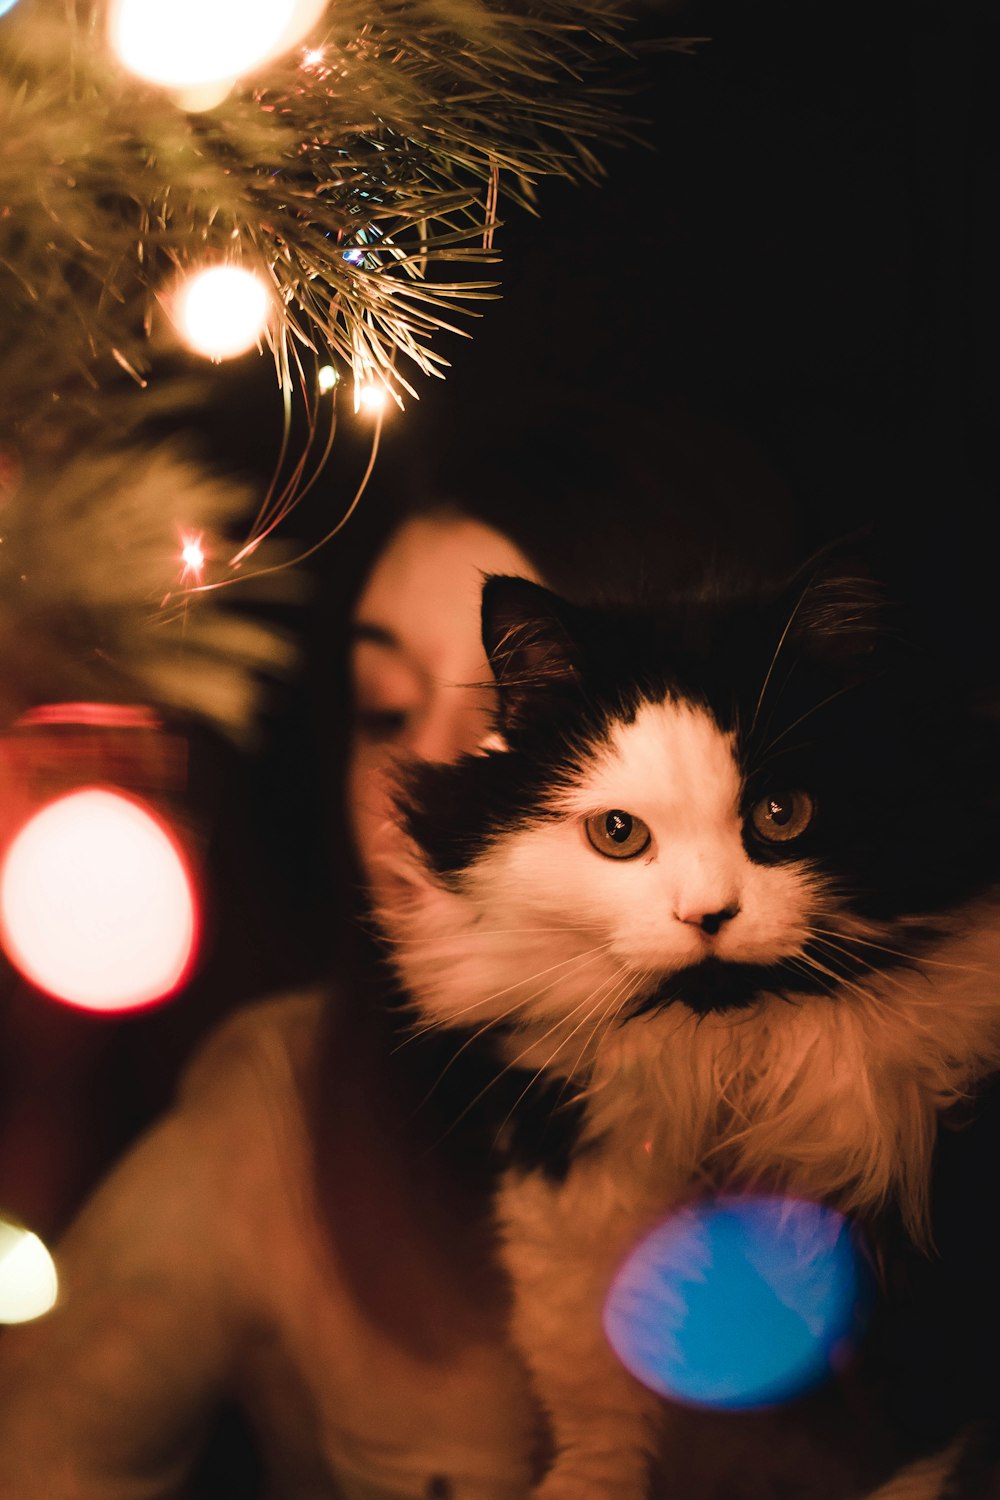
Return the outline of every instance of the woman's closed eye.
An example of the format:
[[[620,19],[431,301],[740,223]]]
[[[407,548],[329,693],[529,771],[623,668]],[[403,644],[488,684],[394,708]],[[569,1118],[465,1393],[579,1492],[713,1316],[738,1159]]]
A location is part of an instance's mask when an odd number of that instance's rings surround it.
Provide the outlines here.
[[[360,707],[355,709],[354,724],[356,734],[371,744],[387,744],[401,739],[405,736],[413,716],[412,711],[402,708],[383,707],[364,708]]]
[[[370,745],[389,745],[401,742],[425,710],[428,690],[425,677],[394,644],[363,638],[356,642],[352,660],[353,692],[353,729],[358,738]]]

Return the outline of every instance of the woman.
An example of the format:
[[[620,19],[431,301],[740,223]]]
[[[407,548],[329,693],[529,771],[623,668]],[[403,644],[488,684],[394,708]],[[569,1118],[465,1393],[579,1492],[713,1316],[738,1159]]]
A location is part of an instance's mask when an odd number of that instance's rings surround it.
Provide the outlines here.
[[[337,1131],[337,1235],[326,1234],[311,1175],[307,1106],[324,1007],[320,995],[265,1003],[226,1025],[188,1073],[177,1108],[138,1145],[94,1198],[61,1248],[61,1304],[45,1321],[4,1335],[0,1427],[0,1493],[26,1497],[152,1497],[179,1493],[220,1392],[230,1389],[251,1414],[280,1493],[292,1496],[515,1496],[524,1492],[529,1411],[513,1360],[497,1338],[497,1307],[483,1303],[470,1250],[441,1235],[421,1195],[435,1193],[431,1182],[416,1185],[393,1156],[386,1104],[362,1069],[362,1030],[337,1016],[342,1048],[329,1047],[335,1070],[323,1080],[324,1132]],[[477,522],[414,519],[399,531],[373,570],[356,611],[357,732],[350,780],[358,854],[376,881],[386,816],[382,776],[391,749],[438,758],[459,752],[485,731],[487,704],[459,686],[486,675],[477,629],[479,570],[529,571],[526,561],[502,536]]]

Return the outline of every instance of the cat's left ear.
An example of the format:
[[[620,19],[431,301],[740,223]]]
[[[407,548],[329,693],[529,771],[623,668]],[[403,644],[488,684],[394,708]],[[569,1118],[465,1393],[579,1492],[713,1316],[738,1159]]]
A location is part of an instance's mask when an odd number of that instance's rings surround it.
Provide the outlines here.
[[[491,575],[484,582],[481,616],[483,644],[500,693],[501,727],[506,731],[530,720],[536,713],[550,709],[554,698],[573,696],[581,680],[580,650],[568,621],[572,608],[544,587],[515,576]]]
[[[833,663],[861,665],[875,655],[878,647],[895,628],[895,611],[888,592],[863,545],[864,538],[831,544],[800,572],[790,613],[790,634],[804,645],[812,657]]]

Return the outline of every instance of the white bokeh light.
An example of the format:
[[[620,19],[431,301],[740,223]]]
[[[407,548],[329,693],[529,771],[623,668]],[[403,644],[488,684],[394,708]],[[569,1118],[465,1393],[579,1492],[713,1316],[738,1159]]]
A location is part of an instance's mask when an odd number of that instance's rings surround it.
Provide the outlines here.
[[[215,361],[236,357],[255,346],[265,330],[272,307],[271,291],[261,277],[237,265],[217,265],[193,273],[180,283],[173,298],[173,316],[183,339],[193,351]]]
[[[129,70],[154,83],[181,90],[239,78],[262,63],[292,47],[308,33],[325,8],[325,0],[114,0],[110,13],[110,37],[113,50]]]
[[[20,1225],[0,1217],[0,1325],[26,1322],[42,1316],[54,1307],[58,1294],[58,1278],[52,1257],[38,1236]]]
[[[385,410],[388,400],[388,392],[383,384],[369,382],[358,387],[356,394],[356,408],[367,412],[375,416]]]
[[[47,804],[24,825],[7,850],[0,873],[0,933],[7,956],[33,984],[50,995],[84,1009],[111,1012],[134,1009],[168,997],[186,977],[196,946],[197,924],[194,890],[185,860],[171,835],[146,807],[116,792],[93,786],[69,793]]]

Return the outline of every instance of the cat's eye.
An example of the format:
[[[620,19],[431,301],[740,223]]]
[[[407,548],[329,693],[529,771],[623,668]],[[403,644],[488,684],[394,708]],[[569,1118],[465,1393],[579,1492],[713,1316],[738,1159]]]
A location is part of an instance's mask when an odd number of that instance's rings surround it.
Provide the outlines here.
[[[612,859],[627,859],[635,857],[647,849],[651,841],[650,829],[642,820],[622,810],[613,809],[588,816],[585,820],[586,834],[591,845],[599,853]]]
[[[796,839],[808,828],[814,818],[815,806],[813,798],[802,790],[783,790],[774,794],[769,793],[756,801],[750,809],[750,822],[758,836],[770,843],[783,843]]]

